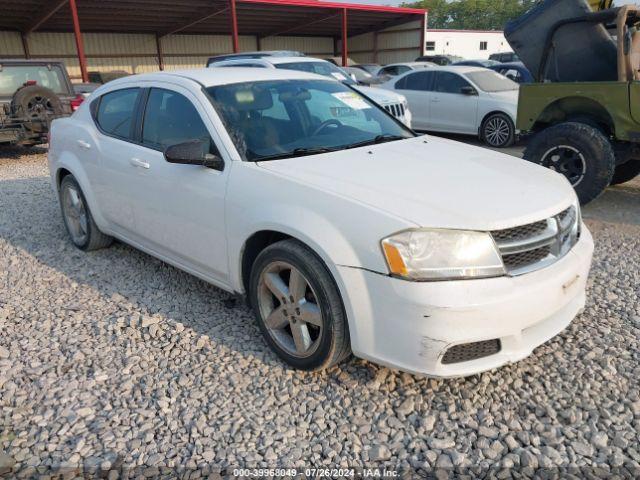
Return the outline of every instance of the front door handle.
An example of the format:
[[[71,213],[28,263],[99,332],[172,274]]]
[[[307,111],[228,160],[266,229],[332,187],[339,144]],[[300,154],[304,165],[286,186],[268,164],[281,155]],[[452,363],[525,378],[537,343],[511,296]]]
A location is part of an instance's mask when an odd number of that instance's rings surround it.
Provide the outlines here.
[[[431,102],[432,101],[433,103],[437,103],[441,100],[438,97],[432,98]]]
[[[91,148],[91,144],[85,141],[81,140],[77,140],[77,144],[82,148],[87,150]]]
[[[148,169],[150,168],[150,164],[141,160],[137,158],[131,158],[129,163],[133,166],[141,168]]]

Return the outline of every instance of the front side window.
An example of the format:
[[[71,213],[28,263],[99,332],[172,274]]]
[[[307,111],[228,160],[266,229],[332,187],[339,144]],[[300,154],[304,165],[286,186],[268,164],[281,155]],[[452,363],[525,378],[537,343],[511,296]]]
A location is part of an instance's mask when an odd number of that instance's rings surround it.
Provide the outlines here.
[[[357,147],[380,142],[412,138],[414,134],[396,121],[379,107],[352,89],[340,83],[323,80],[281,80],[273,81],[249,82],[215,86],[206,89],[209,94],[239,152],[246,160],[253,161],[299,156]]]
[[[115,91],[104,94],[100,99],[96,114],[96,122],[104,133],[124,139],[132,139],[132,127],[135,110],[139,92],[139,88],[130,88]]]
[[[468,82],[459,75],[449,72],[438,72],[437,74],[434,91],[442,93],[460,94],[463,87],[470,86]]]
[[[151,88],[145,110],[142,134],[143,143],[154,149],[163,150],[170,146],[193,140],[201,140],[212,145],[209,132],[198,112],[190,100],[181,94],[176,92],[159,88]]]

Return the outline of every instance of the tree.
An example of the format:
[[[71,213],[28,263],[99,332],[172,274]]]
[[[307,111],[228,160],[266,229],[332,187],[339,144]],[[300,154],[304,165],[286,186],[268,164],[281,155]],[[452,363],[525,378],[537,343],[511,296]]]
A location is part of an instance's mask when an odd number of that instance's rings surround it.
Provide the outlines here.
[[[428,27],[435,29],[469,29],[492,30],[503,30],[505,25],[508,21],[521,15],[535,4],[537,0],[455,0],[451,1],[443,0],[421,0],[414,3],[402,4],[405,6],[428,9]]]

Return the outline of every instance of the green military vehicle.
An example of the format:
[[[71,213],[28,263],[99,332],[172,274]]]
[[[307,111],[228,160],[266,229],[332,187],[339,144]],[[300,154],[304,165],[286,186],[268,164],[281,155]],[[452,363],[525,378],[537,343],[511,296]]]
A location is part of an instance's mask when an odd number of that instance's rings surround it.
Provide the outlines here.
[[[633,5],[611,8],[611,0],[588,3],[584,0],[545,0],[521,17],[509,23],[504,30],[506,38],[536,79],[536,83],[521,85],[516,126],[523,134],[532,133],[523,158],[559,172],[566,176],[575,189],[582,204],[594,199],[608,186],[629,181],[640,173],[640,11]]]

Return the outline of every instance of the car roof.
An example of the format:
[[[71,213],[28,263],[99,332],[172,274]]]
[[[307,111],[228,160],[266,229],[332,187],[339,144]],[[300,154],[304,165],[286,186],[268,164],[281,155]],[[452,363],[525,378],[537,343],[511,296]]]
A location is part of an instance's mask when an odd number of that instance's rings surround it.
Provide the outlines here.
[[[243,67],[229,67],[225,68],[207,68],[162,72],[134,75],[114,80],[105,85],[114,86],[141,81],[155,81],[170,80],[178,78],[192,80],[206,87],[229,84],[256,81],[301,79],[318,80],[318,79],[327,80],[327,77],[301,71]]]
[[[471,66],[463,65],[448,65],[444,66],[433,67],[434,70],[445,71],[449,71],[463,74],[484,71],[488,69],[484,67]]]
[[[261,60],[274,64],[283,64],[296,62],[297,63],[301,63],[322,62],[331,63],[326,60],[318,58],[312,57],[285,56],[279,56],[275,57],[264,58]]]

